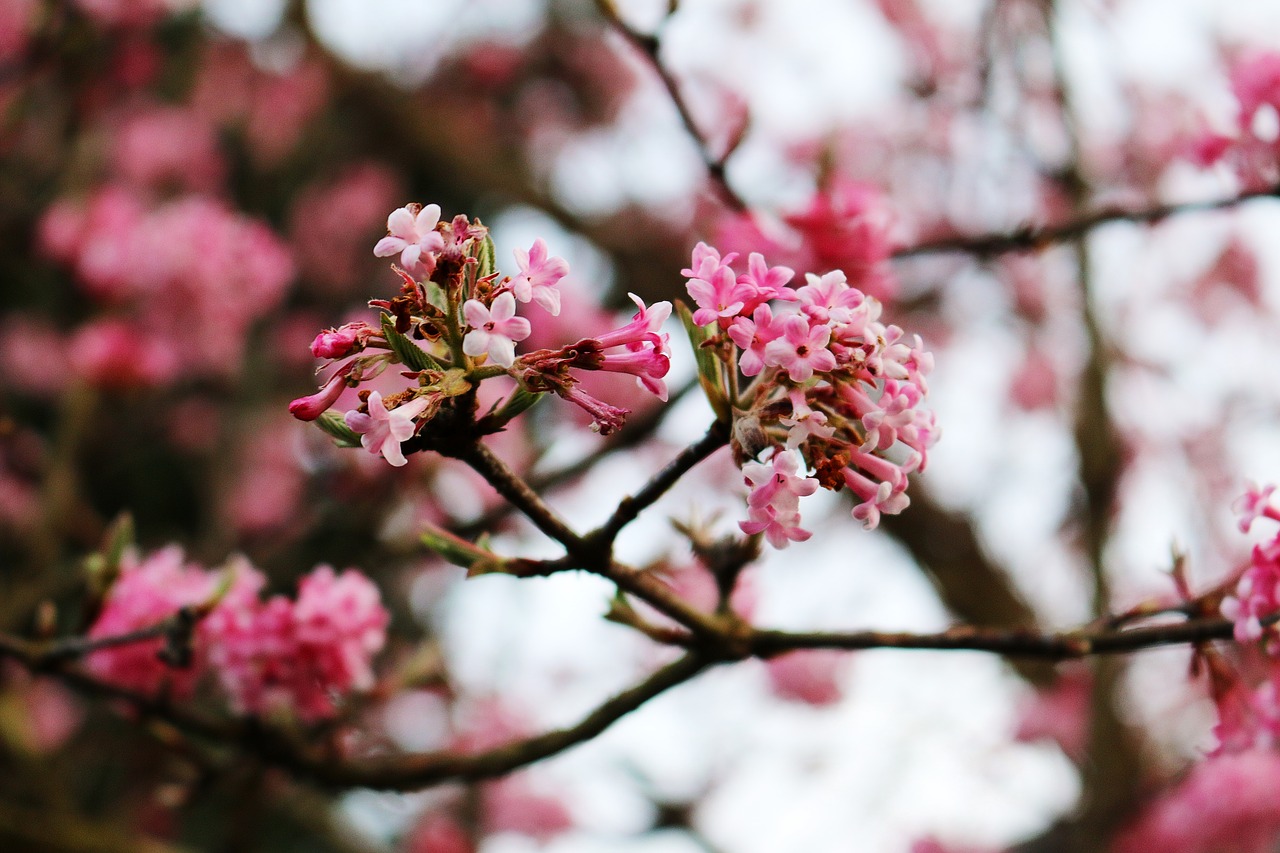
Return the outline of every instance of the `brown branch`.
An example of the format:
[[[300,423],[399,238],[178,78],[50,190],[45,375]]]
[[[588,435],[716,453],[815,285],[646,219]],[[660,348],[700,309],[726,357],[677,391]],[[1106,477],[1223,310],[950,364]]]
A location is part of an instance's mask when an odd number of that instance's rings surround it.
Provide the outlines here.
[[[1031,251],[1083,237],[1099,227],[1118,222],[1156,224],[1170,217],[1184,214],[1225,210],[1253,200],[1280,198],[1280,186],[1245,191],[1240,194],[1213,200],[1156,205],[1144,208],[1104,208],[1055,225],[1037,226],[1028,225],[1009,231],[952,236],[923,241],[897,250],[891,256],[895,258],[906,258],[932,254],[959,253],[985,258],[1012,252]]]
[[[564,546],[569,553],[576,555],[584,551],[584,540],[579,536],[546,504],[530,486],[511,470],[481,442],[475,441],[464,448],[458,457],[477,472],[504,498],[523,513],[541,531]]]
[[[937,634],[921,634],[869,631],[843,633],[833,632],[791,632],[760,630],[753,633],[750,643],[754,655],[768,656],[795,649],[836,649],[853,650],[886,649],[969,651],[994,653],[1003,657],[1060,661],[1103,655],[1122,654],[1171,645],[1192,644],[1233,638],[1233,624],[1227,619],[1203,617],[1172,624],[1151,625],[1119,631],[1107,630],[1040,633],[1028,630],[977,629],[971,626],[960,626]]]
[[[700,440],[684,449],[633,496],[624,497],[608,520],[586,538],[610,547],[622,529],[637,518],[641,512],[661,498],[678,480],[728,442],[728,426],[724,423],[716,420]]]
[[[725,624],[714,644],[695,638],[693,651],[604,702],[576,724],[475,754],[438,752],[345,761],[288,732],[255,719],[221,720],[151,697],[111,685],[61,660],[47,660],[33,643],[0,635],[0,657],[11,658],[31,670],[57,676],[73,687],[100,698],[127,701],[140,712],[165,720],[187,733],[235,747],[266,762],[331,788],[368,787],[391,790],[412,790],[452,781],[473,781],[497,777],[590,740],[626,714],[710,666],[749,657],[768,657],[798,649],[834,649],[841,650],[908,649],[988,652],[1012,658],[1059,660],[1136,652],[1148,648],[1231,639],[1234,625],[1226,619],[1203,617],[1172,624],[1152,625],[1118,631],[1105,629],[1041,634],[1024,630],[984,630],[965,626],[934,634],[879,632],[793,632],[748,629],[736,634]],[[1269,625],[1280,619],[1279,613],[1264,620]]]
[[[659,55],[661,44],[659,37],[636,30],[621,18],[613,0],[595,0],[595,5],[609,26],[643,54],[662,82],[688,134],[694,143],[713,183],[728,207],[739,213],[748,211],[748,205],[738,192],[728,183],[726,172],[726,162],[733,150],[733,146],[722,156],[715,156],[697,123],[675,77],[662,62]]]

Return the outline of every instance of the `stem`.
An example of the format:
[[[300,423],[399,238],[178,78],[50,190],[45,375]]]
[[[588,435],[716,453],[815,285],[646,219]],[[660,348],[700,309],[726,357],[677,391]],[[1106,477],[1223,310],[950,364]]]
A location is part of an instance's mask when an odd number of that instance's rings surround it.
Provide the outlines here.
[[[1167,218],[1188,213],[1199,213],[1226,210],[1250,201],[1280,198],[1280,185],[1243,192],[1239,194],[1213,200],[1155,205],[1143,208],[1127,208],[1110,207],[1083,214],[1058,224],[1035,227],[1028,225],[1008,231],[999,231],[965,236],[960,235],[923,241],[897,250],[891,256],[896,259],[934,254],[957,253],[986,258],[1012,252],[1033,251],[1081,237],[1102,226],[1114,223],[1157,224]]]
[[[699,440],[682,451],[633,496],[624,497],[610,518],[599,529],[588,535],[588,539],[611,547],[619,532],[645,509],[652,505],[691,469],[728,442],[728,429],[726,424],[716,420]]]
[[[529,485],[509,468],[481,442],[477,441],[464,447],[459,457],[486,480],[500,495],[517,508],[544,533],[564,546],[570,554],[580,554],[584,549],[584,541],[531,489]]]

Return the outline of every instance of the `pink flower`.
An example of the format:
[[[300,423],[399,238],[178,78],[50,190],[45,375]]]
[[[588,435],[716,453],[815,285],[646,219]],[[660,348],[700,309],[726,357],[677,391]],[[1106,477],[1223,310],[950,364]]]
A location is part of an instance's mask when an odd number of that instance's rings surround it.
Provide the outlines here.
[[[784,548],[792,541],[805,541],[812,534],[800,527],[799,498],[813,494],[819,486],[817,479],[798,475],[803,460],[798,452],[784,451],[775,454],[770,463],[747,462],[742,469],[745,480],[752,487],[748,499],[748,521],[738,523],[740,527],[747,534],[763,533],[773,547]]]
[[[337,359],[348,355],[361,337],[361,333],[373,331],[364,323],[348,323],[336,329],[330,329],[317,334],[311,345],[311,353],[318,358]]]
[[[494,299],[491,308],[474,299],[464,302],[463,314],[471,330],[464,336],[463,349],[466,354],[474,357],[487,354],[493,362],[507,368],[513,365],[515,357],[515,343],[528,337],[531,332],[531,325],[527,319],[515,315],[517,298],[510,292],[503,292]]]
[[[415,204],[397,209],[390,214],[387,221],[388,236],[382,238],[375,246],[374,253],[377,257],[387,257],[399,253],[401,266],[412,272],[429,271],[434,268],[434,253],[441,251],[444,246],[443,238],[435,229],[439,221],[441,211],[438,205],[433,204],[420,208]]]
[[[630,297],[639,309],[629,324],[590,339],[601,349],[624,345],[634,349],[646,343],[660,347],[665,345],[666,336],[660,335],[658,331],[670,315],[672,307],[670,302],[664,301],[647,306],[641,298],[632,293]]]
[[[210,631],[218,638],[209,655],[231,700],[239,711],[259,714],[284,709],[292,712],[305,721],[312,721],[332,716],[336,712],[335,700],[348,692],[370,688],[373,682],[372,656],[383,647],[389,616],[372,581],[353,569],[337,574],[329,566],[320,566],[300,582],[296,603],[278,595],[253,610],[228,612],[210,619]]]
[[[1240,577],[1233,595],[1224,598],[1220,607],[1221,614],[1235,623],[1234,632],[1236,640],[1243,643],[1260,640],[1264,633],[1262,619],[1280,610],[1280,565],[1277,561],[1275,544],[1268,548],[1256,545],[1252,552],[1251,564]]]
[[[811,325],[809,319],[802,315],[792,315],[782,320],[783,335],[765,346],[765,363],[783,368],[793,382],[804,382],[810,379],[815,372],[825,372],[834,369],[836,365],[835,355],[826,349],[831,337],[831,327],[821,323]]]
[[[295,399],[289,404],[289,412],[296,418],[303,421],[313,421],[334,405],[347,386],[347,376],[351,371],[352,363],[349,363],[335,373],[318,392],[312,395]]]
[[[1267,52],[1255,55],[1236,65],[1230,74],[1232,88],[1240,106],[1239,121],[1242,130],[1249,132],[1255,115],[1264,105],[1280,111],[1280,53]]]
[[[815,478],[799,475],[803,459],[797,451],[783,451],[775,454],[769,463],[747,462],[742,469],[745,480],[752,487],[747,501],[750,507],[773,506],[781,511],[793,513],[797,511],[799,498],[813,494],[818,489],[818,482]]]
[[[770,688],[773,694],[781,699],[805,703],[817,707],[827,706],[838,702],[842,695],[839,678],[844,656],[839,652],[823,649],[802,649],[790,653],[770,658],[765,661]]]
[[[798,389],[792,389],[788,396],[793,406],[791,416],[781,418],[779,422],[783,425],[789,427],[787,445],[789,449],[794,449],[814,435],[820,438],[831,438],[835,432],[834,428],[826,424],[828,420],[826,414],[809,406],[803,392]]]
[[[215,596],[221,583],[218,575],[192,563],[185,563],[182,549],[172,546],[156,552],[144,560],[128,557],[88,635],[91,639],[114,636],[152,626],[174,615],[181,607],[206,605]],[[87,669],[113,683],[151,696],[165,686],[180,698],[190,696],[207,666],[206,652],[214,640],[209,621],[217,614],[238,611],[251,605],[264,580],[255,569],[242,562],[228,569],[234,573],[231,589],[223,595],[212,613],[197,625],[194,643],[194,659],[190,667],[178,668],[159,659],[159,653],[164,647],[164,639],[158,639],[96,651],[87,658]]]
[[[1262,517],[1280,521],[1280,511],[1270,505],[1270,499],[1275,490],[1276,485],[1269,485],[1262,487],[1250,484],[1245,493],[1233,503],[1232,508],[1239,516],[1239,527],[1242,533],[1247,533],[1255,520]]]
[[[750,536],[761,532],[772,547],[779,549],[785,548],[793,541],[806,541],[813,534],[799,526],[800,518],[798,513],[780,513],[773,505],[760,508],[748,507],[748,520],[739,522],[739,528]]]
[[[512,291],[520,302],[527,303],[532,300],[554,315],[559,315],[561,306],[561,295],[555,286],[569,271],[569,265],[564,259],[557,257],[548,257],[548,250],[544,241],[539,237],[528,253],[518,249],[513,251],[521,272],[510,281]]]
[[[407,403],[391,410],[386,409],[379,391],[372,391],[367,402],[369,414],[351,411],[346,414],[345,421],[348,427],[361,435],[362,447],[376,455],[381,454],[388,463],[397,467],[405,465],[407,461],[399,444],[413,435],[416,427],[413,419],[423,412],[430,404],[426,397],[418,397]]]
[[[687,291],[699,307],[693,314],[693,322],[702,326],[717,320],[726,326],[730,319],[743,312],[746,304],[746,299],[754,294],[754,288],[739,284],[738,279],[732,268],[723,265],[710,270],[705,278],[691,278],[687,285]]]
[[[818,323],[835,323],[842,324],[851,322],[854,311],[867,299],[861,291],[848,285],[845,274],[838,269],[820,277],[811,273],[807,275],[808,283],[796,292],[805,313]]]
[[[666,353],[656,348],[650,348],[634,351],[628,350],[621,353],[605,353],[596,368],[603,371],[634,374],[641,386],[665,402],[668,398],[668,390],[663,379],[670,370],[670,359]]]
[[[1280,809],[1276,805],[1275,793],[1280,784],[1280,755],[1272,751],[1255,750],[1233,754],[1220,755],[1199,763],[1174,787],[1149,806],[1139,818],[1118,837],[1113,849],[1120,853],[1145,853],[1158,850],[1175,850],[1181,853],[1261,853],[1272,850],[1280,833]]]
[[[765,367],[764,354],[768,344],[783,335],[783,317],[775,318],[769,305],[764,303],[755,309],[751,318],[740,316],[735,318],[727,331],[728,336],[741,350],[739,361],[739,369],[747,377],[758,375]]]

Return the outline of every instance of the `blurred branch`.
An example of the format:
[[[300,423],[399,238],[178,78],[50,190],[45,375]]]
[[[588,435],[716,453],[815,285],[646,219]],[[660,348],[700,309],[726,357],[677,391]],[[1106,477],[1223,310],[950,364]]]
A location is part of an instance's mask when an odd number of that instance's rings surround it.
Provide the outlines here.
[[[748,208],[747,203],[728,182],[726,172],[726,162],[736,148],[731,144],[723,155],[717,156],[711,151],[709,143],[697,123],[676,79],[660,58],[661,41],[659,35],[646,34],[634,28],[622,19],[613,0],[595,0],[595,5],[611,28],[643,54],[659,77],[679,115],[682,123],[697,148],[714,186],[718,189],[723,201],[735,212],[745,212]]]
[[[336,759],[328,749],[258,719],[217,720],[171,703],[110,685],[63,661],[46,659],[32,643],[9,637],[0,637],[0,657],[7,657],[36,672],[54,675],[76,688],[101,698],[129,701],[138,711],[165,720],[188,733],[238,748],[263,760],[326,786],[411,790],[456,780],[472,781],[497,777],[590,740],[626,714],[712,665],[753,657],[768,657],[798,649],[905,649],[990,652],[1009,657],[1061,660],[1136,652],[1143,649],[1230,639],[1234,628],[1229,620],[1203,615],[1177,623],[1143,626],[1121,630],[1097,629],[1044,633],[1025,630],[998,630],[959,626],[940,633],[922,634],[872,631],[850,632],[794,632],[754,629],[742,623],[725,624],[716,638],[692,638],[693,651],[598,706],[577,724],[474,754],[439,752],[349,760]],[[1280,621],[1280,612],[1263,621],[1268,625]]]
[[[1008,231],[969,235],[959,235],[923,241],[897,250],[893,254],[893,258],[906,258],[930,254],[959,253],[984,258],[1012,252],[1033,251],[1085,236],[1099,227],[1118,222],[1142,224],[1156,224],[1172,216],[1226,210],[1254,200],[1280,198],[1280,185],[1243,192],[1239,194],[1213,200],[1156,205],[1143,208],[1128,208],[1110,207],[1083,214],[1060,224],[1041,226],[1025,226]]]

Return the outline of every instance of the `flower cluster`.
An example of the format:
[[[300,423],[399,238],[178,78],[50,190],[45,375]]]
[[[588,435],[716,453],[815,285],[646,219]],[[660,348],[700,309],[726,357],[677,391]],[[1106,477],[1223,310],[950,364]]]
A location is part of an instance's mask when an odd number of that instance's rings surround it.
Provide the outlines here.
[[[145,194],[118,184],[100,189],[83,204],[60,200],[47,210],[40,225],[41,250],[51,258],[73,269],[83,293],[110,310],[77,329],[71,347],[74,370],[99,386],[114,387],[166,384],[180,379],[232,376],[241,366],[252,324],[278,307],[295,272],[287,247],[266,224],[236,213],[221,202],[197,194],[152,207]]]
[[[1205,167],[1221,162],[1227,163],[1240,178],[1250,185],[1264,185],[1275,181],[1280,155],[1280,135],[1276,131],[1276,124],[1280,119],[1280,53],[1263,52],[1244,58],[1230,70],[1230,84],[1238,104],[1235,127],[1226,133],[1208,130],[1190,142],[1189,158],[1198,165]]]
[[[113,637],[154,626],[185,608],[206,611],[189,637],[189,661],[173,660],[173,651],[162,638],[96,650],[86,659],[89,669],[108,681],[151,696],[163,690],[181,698],[190,696],[204,677],[212,673],[234,707],[249,713],[288,711],[309,722],[333,716],[339,697],[372,686],[371,657],[383,647],[388,618],[375,585],[354,569],[338,574],[323,565],[301,580],[296,601],[278,595],[265,601],[259,598],[266,579],[245,560],[232,560],[219,574],[185,561],[179,548],[170,546],[143,560],[128,556],[89,633],[89,639]]]
[[[1223,616],[1233,621],[1235,638],[1242,643],[1260,640],[1266,632],[1261,619],[1280,610],[1280,530],[1269,542],[1255,546],[1252,550],[1250,564],[1240,576],[1233,594],[1226,597],[1220,606]],[[1248,532],[1254,521],[1262,517],[1280,522],[1280,511],[1269,503],[1276,486],[1261,487],[1251,487],[1236,503],[1234,508],[1240,517],[1239,525],[1242,532]]]
[[[798,499],[822,487],[832,490],[848,489],[859,501],[852,515],[871,530],[884,513],[897,514],[907,506],[908,473],[923,469],[938,432],[933,414],[920,408],[933,359],[917,337],[908,341],[899,327],[880,323],[881,302],[850,285],[842,271],[808,275],[804,286],[790,287],[793,271],[783,266],[769,267],[761,254],[751,253],[743,271],[733,266],[739,257],[700,243],[693,251],[691,266],[683,271],[696,307],[689,320],[703,336],[700,346],[717,354],[716,365],[700,364],[704,383],[732,409],[734,449],[750,489],[748,520],[740,524],[745,533],[762,533],[775,548],[809,537],[799,525]],[[740,389],[741,377],[751,382]]]
[[[382,375],[391,364],[400,365],[401,384],[359,391],[360,404],[340,418],[326,417],[320,425],[340,439],[359,444],[396,467],[406,463],[403,443],[416,439],[413,449],[436,448],[498,430],[545,392],[552,392],[588,411],[597,430],[606,434],[621,426],[627,411],[594,398],[582,389],[576,371],[606,371],[633,374],[642,387],[666,400],[665,376],[669,368],[668,336],[659,330],[671,311],[669,302],[648,306],[633,296],[640,309],[631,322],[618,329],[565,346],[517,355],[517,346],[534,332],[530,319],[516,313],[520,304],[534,303],[553,316],[561,312],[561,293],[556,286],[570,271],[565,260],[552,256],[541,238],[527,251],[514,252],[519,273],[504,277],[495,267],[493,243],[484,225],[460,215],[445,222],[437,205],[398,208],[387,219],[388,234],[373,249],[379,257],[396,257],[402,284],[400,296],[369,303],[384,312],[380,326],[359,322],[321,332],[312,343],[312,353],[333,365],[329,378],[316,394],[294,400],[289,410],[301,420],[319,420],[347,391]],[[478,418],[475,389],[481,381],[506,375],[520,386],[503,405]]]

